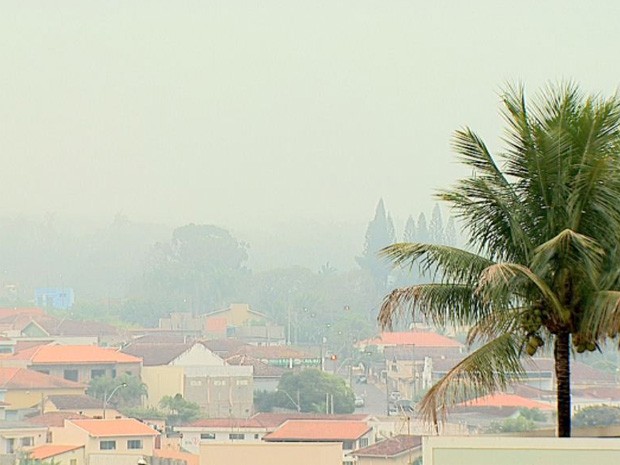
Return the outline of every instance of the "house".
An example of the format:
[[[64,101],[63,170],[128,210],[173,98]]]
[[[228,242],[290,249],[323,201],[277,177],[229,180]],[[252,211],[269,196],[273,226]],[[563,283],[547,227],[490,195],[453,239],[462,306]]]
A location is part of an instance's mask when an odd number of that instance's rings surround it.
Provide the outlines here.
[[[208,418],[194,421],[187,425],[179,426],[175,428],[182,436],[182,447],[188,451],[197,454],[200,450],[200,444],[210,444],[226,442],[260,442],[266,434],[273,430],[262,424],[259,420],[252,418]]]
[[[253,357],[241,354],[231,356],[224,361],[230,365],[247,366],[251,366],[253,369],[254,390],[259,391],[264,391],[275,392],[282,376],[288,370],[275,366],[271,366]]]
[[[44,444],[47,438],[47,428],[43,426],[33,425],[29,423],[21,421],[2,421],[0,424],[0,455],[7,454],[17,454],[28,450],[33,447]]]
[[[235,442],[231,443],[202,444],[200,448],[200,463],[212,465],[248,464],[257,465],[288,465],[292,464],[299,465],[342,465],[342,453],[341,444],[336,442],[256,442],[250,443]]]
[[[27,367],[38,372],[86,384],[93,378],[101,376],[108,376],[114,378],[118,374],[126,374],[139,377],[142,364],[142,359],[117,351],[119,350],[94,346],[69,346],[52,344],[32,347],[18,352],[3,360],[5,366],[18,366]]]
[[[85,420],[79,419],[65,420],[64,428],[56,430],[54,441],[58,444],[70,444],[83,446],[86,462],[90,465],[96,465],[110,463],[125,465],[135,465],[140,458],[153,456],[155,445],[155,440],[160,434],[149,426],[135,419],[89,419]]]
[[[199,404],[203,413],[211,417],[231,416],[238,417],[247,417],[252,413],[254,389],[251,366],[231,366],[226,364],[222,358],[212,352],[204,344],[195,342],[187,344],[131,344],[122,350],[128,354],[133,354],[144,359],[144,366],[142,370],[142,379],[148,390],[147,405],[156,407],[164,396],[182,395],[184,399]]]
[[[352,421],[361,421],[370,423],[371,417],[365,414],[335,415],[304,413],[291,412],[283,413],[270,413],[260,412],[249,418],[211,418],[196,420],[186,425],[178,426],[175,429],[182,434],[182,447],[191,452],[198,451],[200,444],[210,444],[233,441],[237,443],[255,442],[260,441],[269,433],[273,432],[287,421],[292,420]]]
[[[53,395],[61,395],[76,396],[83,395],[86,389],[84,384],[71,381],[41,373],[30,369],[11,367],[1,367],[0,372],[0,386],[1,400],[6,403],[6,417],[15,419],[19,417],[19,411],[33,408],[40,409],[42,401]]]
[[[90,418],[103,418],[103,401],[87,395],[77,395],[73,396],[61,395],[50,395],[45,399],[43,412],[75,412]],[[106,415],[110,418],[115,418],[121,416],[119,412],[107,406],[106,411]]]
[[[414,331],[396,332],[382,332],[378,337],[365,340],[358,342],[357,347],[362,350],[369,346],[375,346],[381,353],[387,348],[398,348],[404,351],[405,356],[408,353],[414,354],[418,352],[422,359],[426,356],[435,357],[458,358],[463,351],[464,347],[460,342],[434,332],[413,330]]]
[[[30,450],[27,457],[31,460],[37,461],[37,463],[44,462],[71,465],[85,465],[86,463],[84,446],[79,445],[43,444]]]
[[[422,436],[399,435],[378,442],[367,447],[356,450],[349,454],[356,459],[357,465],[411,465],[422,456]]]
[[[321,357],[319,356],[286,346],[259,346],[245,345],[238,348],[235,352],[230,354],[228,358],[235,356],[244,356],[256,359],[268,365],[288,369],[321,368]]]
[[[366,422],[360,421],[302,420],[288,420],[273,432],[265,436],[263,440],[267,442],[317,442],[340,443],[342,450],[342,464],[353,463],[355,458],[347,455],[352,451],[361,448],[366,447],[374,442],[373,430]]]

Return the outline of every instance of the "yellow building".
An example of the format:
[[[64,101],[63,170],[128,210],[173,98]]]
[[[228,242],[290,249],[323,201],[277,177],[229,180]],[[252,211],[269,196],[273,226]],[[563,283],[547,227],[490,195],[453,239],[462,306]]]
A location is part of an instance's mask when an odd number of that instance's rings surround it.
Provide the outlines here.
[[[83,384],[48,375],[24,368],[10,368],[4,367],[0,369],[0,390],[3,397],[0,399],[8,404],[6,408],[8,417],[10,413],[21,409],[36,408],[41,408],[41,404],[51,395],[84,395],[86,388]]]

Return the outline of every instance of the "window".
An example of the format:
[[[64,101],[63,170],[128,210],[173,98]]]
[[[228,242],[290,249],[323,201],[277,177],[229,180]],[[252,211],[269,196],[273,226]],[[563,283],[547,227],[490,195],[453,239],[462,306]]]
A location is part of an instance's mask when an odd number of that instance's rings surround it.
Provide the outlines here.
[[[37,369],[33,371],[36,371],[43,374],[49,375],[50,373],[50,371],[49,370],[41,369]]]
[[[15,452],[14,445],[15,439],[13,438],[7,438],[6,441],[6,453],[8,454],[12,454]]]
[[[213,382],[214,386],[222,386],[226,385],[226,381],[224,380],[214,380]]]
[[[203,440],[215,440],[215,434],[213,433],[201,433],[200,435],[200,439]]]
[[[100,450],[116,450],[116,441],[112,440],[104,440],[100,441]]]
[[[359,443],[359,447],[361,448],[369,446],[368,445],[368,438],[361,438]]]
[[[191,380],[190,382],[190,386],[195,387],[203,385],[201,380]]]
[[[127,443],[127,449],[129,450],[133,449],[133,450],[137,449],[141,449],[143,448],[143,444],[142,440],[128,440]]]
[[[95,369],[91,370],[91,379],[92,379],[105,376],[105,369]]]
[[[237,380],[236,384],[238,385],[236,386],[245,386],[249,384],[248,380],[247,379],[245,380]]]
[[[254,434],[254,439],[259,439],[260,435],[259,437],[259,434]]]
[[[34,437],[22,437],[20,442],[22,447],[29,447],[34,445]]]
[[[245,438],[245,434],[237,433],[233,433],[229,434],[229,439],[232,440],[244,440]]]
[[[74,369],[65,369],[63,375],[64,379],[77,382],[78,380],[78,370]]]
[[[343,441],[343,449],[346,450],[351,450],[355,448],[354,446],[354,442],[352,441]]]

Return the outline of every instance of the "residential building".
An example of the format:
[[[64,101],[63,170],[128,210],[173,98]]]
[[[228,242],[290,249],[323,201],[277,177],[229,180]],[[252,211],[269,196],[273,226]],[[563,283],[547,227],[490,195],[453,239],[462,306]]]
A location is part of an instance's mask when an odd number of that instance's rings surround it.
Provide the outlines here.
[[[103,404],[102,400],[86,395],[66,396],[68,395],[51,395],[46,398],[43,410],[45,412],[75,412],[90,418],[103,418]],[[106,416],[109,418],[115,418],[121,416],[120,413],[109,406],[106,407]]]
[[[37,461],[38,463],[45,462],[66,465],[86,465],[85,451],[85,447],[81,445],[44,444],[34,448],[29,451],[28,458]]]
[[[226,359],[226,363],[230,365],[247,366],[251,366],[253,369],[253,374],[254,390],[273,392],[277,389],[281,376],[288,371],[283,368],[275,366],[270,366],[262,361],[250,356],[240,354],[238,355],[234,355]]]
[[[199,453],[201,444],[209,444],[227,442],[260,442],[266,434],[273,430],[264,425],[258,420],[254,418],[210,418],[197,420],[187,425],[179,426],[174,429],[182,434],[182,447],[186,450],[195,454]]]
[[[16,419],[20,416],[19,411],[30,409],[41,409],[41,404],[51,395],[63,395],[76,396],[83,395],[86,389],[84,384],[45,374],[30,369],[10,367],[1,367],[0,372],[0,400],[6,403],[6,417],[10,419]]]
[[[299,465],[342,465],[343,462],[341,444],[337,442],[262,442],[246,443],[237,442],[233,443],[202,444],[200,448],[200,463],[212,465],[248,464],[257,465],[288,465],[292,464]]]
[[[115,377],[119,374],[126,374],[139,377],[142,364],[142,359],[117,351],[119,350],[94,346],[69,346],[52,344],[37,346],[22,350],[3,360],[5,366],[18,366],[27,367],[33,370],[72,381],[88,384],[92,378],[103,376]]]
[[[17,454],[28,450],[31,448],[45,443],[47,438],[47,427],[36,425],[21,421],[2,421],[0,424],[0,455],[5,454]]]
[[[86,461],[90,465],[104,465],[113,461],[115,465],[135,465],[140,458],[153,456],[155,448],[155,440],[159,433],[149,426],[135,419],[90,419],[86,420],[74,419],[65,421],[64,427],[55,431],[54,443],[63,444],[83,445]]]
[[[342,452],[342,463],[346,465],[348,463],[352,463],[356,460],[347,454],[353,451],[360,448],[366,447],[374,442],[373,430],[366,422],[358,421],[301,420],[288,420],[273,432],[265,436],[263,440],[267,442],[337,442],[341,444]]]
[[[356,458],[357,465],[413,465],[417,461],[421,464],[422,448],[422,436],[399,435],[375,443],[367,447],[359,449],[350,453],[350,456]]]

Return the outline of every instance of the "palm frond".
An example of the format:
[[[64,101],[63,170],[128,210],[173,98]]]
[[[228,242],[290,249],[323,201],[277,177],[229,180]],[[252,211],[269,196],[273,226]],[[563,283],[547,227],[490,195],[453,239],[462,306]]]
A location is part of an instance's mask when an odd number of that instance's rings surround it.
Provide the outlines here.
[[[421,314],[438,326],[444,326],[450,323],[457,325],[471,325],[491,312],[491,308],[477,299],[472,286],[461,284],[446,284],[424,284],[395,289],[385,297],[379,312],[378,321],[381,327],[385,329],[391,328],[394,320],[406,314],[416,315]]]
[[[594,335],[596,339],[604,339],[607,337],[613,337],[620,332],[620,291],[604,291],[598,292],[589,304],[585,308],[580,329],[582,332]]]
[[[601,273],[605,252],[596,241],[591,238],[575,232],[569,229],[565,229],[553,238],[542,244],[535,249],[530,269],[539,276],[544,276],[555,273],[560,268],[570,269],[581,279],[589,282],[591,286],[595,286]]]
[[[515,308],[508,308],[501,311],[494,311],[490,312],[476,322],[469,330],[467,336],[467,344],[471,345],[478,341],[482,341],[486,342],[499,336],[506,333],[520,333],[523,320],[523,316],[532,311],[531,307],[519,307]]]
[[[519,264],[509,263],[493,264],[482,272],[476,292],[484,302],[490,303],[505,302],[509,294],[519,295],[516,289],[528,285],[532,285],[536,288],[540,295],[547,303],[553,312],[564,321],[568,321],[570,315],[564,307],[553,290],[548,286],[546,282],[525,266]],[[530,300],[534,299],[530,296]]]
[[[439,415],[443,421],[448,408],[476,396],[486,395],[493,392],[506,389],[510,384],[519,380],[524,374],[524,370],[520,360],[520,341],[512,334],[506,333],[484,345],[466,357],[454,367],[428,391],[418,406],[420,413],[425,420],[437,425]]]
[[[494,262],[479,255],[457,248],[443,245],[416,243],[399,243],[388,246],[379,253],[390,260],[395,266],[410,267],[417,261],[423,272],[440,272],[445,280],[460,283],[470,282],[477,277],[479,273]]]

